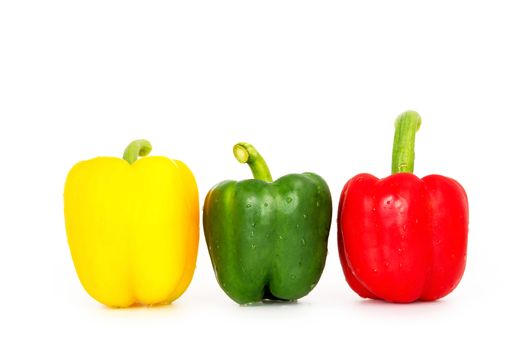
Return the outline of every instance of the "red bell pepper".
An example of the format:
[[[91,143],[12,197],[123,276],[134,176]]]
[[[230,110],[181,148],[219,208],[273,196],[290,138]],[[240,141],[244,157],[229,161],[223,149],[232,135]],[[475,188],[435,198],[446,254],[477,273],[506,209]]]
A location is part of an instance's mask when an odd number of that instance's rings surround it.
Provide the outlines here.
[[[421,119],[417,112],[408,111],[398,117],[395,124],[392,171],[393,175],[380,179],[368,174],[359,174],[348,181],[341,194],[338,213],[338,239],[339,255],[346,279],[350,287],[363,298],[381,299],[392,302],[406,303],[421,300],[431,301],[444,297],[458,285],[465,269],[468,231],[468,203],[465,191],[457,181],[440,175],[430,175],[421,179],[413,175],[415,134],[420,127]]]

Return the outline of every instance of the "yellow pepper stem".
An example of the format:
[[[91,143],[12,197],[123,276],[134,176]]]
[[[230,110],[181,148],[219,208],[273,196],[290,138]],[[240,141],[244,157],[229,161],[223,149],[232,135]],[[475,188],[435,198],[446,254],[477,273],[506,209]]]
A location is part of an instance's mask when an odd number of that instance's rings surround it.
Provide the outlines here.
[[[133,164],[137,160],[139,156],[142,157],[146,156],[152,151],[152,146],[149,141],[142,139],[138,139],[140,140],[135,140],[130,143],[125,150],[123,155],[123,159],[127,161],[129,164]]]

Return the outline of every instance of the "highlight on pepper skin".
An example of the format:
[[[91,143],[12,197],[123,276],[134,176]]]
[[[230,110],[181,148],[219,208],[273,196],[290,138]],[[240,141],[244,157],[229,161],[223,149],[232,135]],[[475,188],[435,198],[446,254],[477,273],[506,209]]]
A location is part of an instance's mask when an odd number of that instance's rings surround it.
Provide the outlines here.
[[[453,179],[439,175],[430,175],[421,179],[413,175],[415,135],[421,124],[421,119],[417,112],[407,111],[397,118],[392,160],[392,175],[381,180],[369,174],[359,174],[348,181],[341,194],[338,213],[338,240],[339,256],[347,282],[352,289],[363,298],[380,299],[391,302],[406,303],[418,300],[431,301],[444,297],[453,291],[459,283],[465,270],[469,215],[467,195],[461,185]]]
[[[183,162],[159,156],[146,157],[151,150],[151,144],[145,140],[135,140],[126,148],[123,159],[112,157],[99,157],[77,163],[68,174],[64,191],[64,214],[68,242],[77,274],[85,290],[96,300],[110,307],[126,307],[138,305],[154,305],[169,304],[180,296],[189,286],[195,268],[199,235],[199,215],[198,192],[194,176]]]

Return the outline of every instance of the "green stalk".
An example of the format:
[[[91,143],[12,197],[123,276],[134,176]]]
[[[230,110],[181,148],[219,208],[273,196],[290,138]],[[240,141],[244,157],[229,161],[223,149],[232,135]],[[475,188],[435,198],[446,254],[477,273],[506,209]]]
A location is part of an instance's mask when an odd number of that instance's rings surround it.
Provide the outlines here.
[[[130,143],[125,150],[123,155],[123,159],[127,161],[129,164],[133,164],[137,160],[139,156],[142,157],[146,156],[152,151],[152,146],[149,141],[141,139],[142,140],[135,140]]]
[[[264,159],[252,145],[248,143],[242,142],[238,142],[233,148],[233,152],[237,160],[241,163],[247,163],[249,166],[255,179],[256,179],[268,182],[272,182],[273,180],[269,169]]]
[[[395,122],[395,132],[392,157],[392,174],[401,173],[413,173],[414,169],[415,151],[415,136],[421,124],[421,117],[417,112],[411,111],[406,111],[398,117]]]

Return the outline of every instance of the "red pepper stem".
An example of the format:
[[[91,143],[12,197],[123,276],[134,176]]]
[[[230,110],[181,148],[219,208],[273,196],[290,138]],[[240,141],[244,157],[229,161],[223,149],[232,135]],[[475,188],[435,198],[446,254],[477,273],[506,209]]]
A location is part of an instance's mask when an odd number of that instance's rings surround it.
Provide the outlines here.
[[[233,148],[233,152],[236,159],[241,163],[247,163],[249,166],[255,179],[256,179],[268,182],[272,182],[273,180],[269,169],[265,161],[255,148],[251,144],[243,142],[238,142]]]
[[[398,117],[395,122],[395,132],[392,157],[392,174],[401,173],[413,173],[414,169],[415,151],[415,136],[421,124],[421,117],[417,112],[411,111],[406,111]]]
[[[149,141],[141,139],[142,140],[135,140],[130,143],[125,150],[123,155],[123,159],[127,161],[129,164],[133,164],[137,160],[139,156],[142,157],[146,156],[152,151],[152,146]]]

